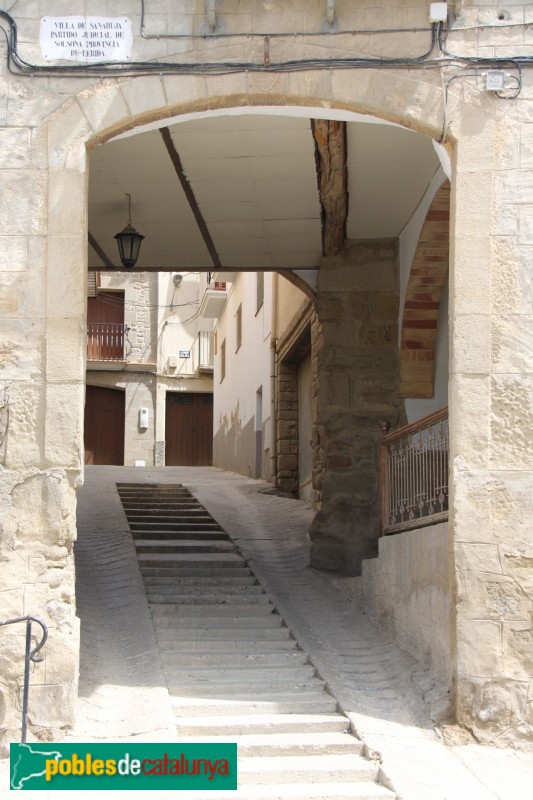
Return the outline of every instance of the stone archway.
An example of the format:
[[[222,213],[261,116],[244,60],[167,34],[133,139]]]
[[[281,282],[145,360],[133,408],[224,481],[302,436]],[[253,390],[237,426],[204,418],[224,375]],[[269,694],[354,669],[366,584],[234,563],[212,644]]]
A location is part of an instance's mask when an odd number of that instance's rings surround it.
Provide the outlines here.
[[[85,372],[85,321],[87,246],[86,204],[88,161],[91,149],[117,134],[159,120],[234,109],[276,107],[277,111],[321,109],[340,116],[355,113],[370,114],[436,135],[441,123],[435,76],[431,75],[415,83],[403,73],[371,73],[355,87],[350,73],[329,71],[305,74],[201,76],[155,76],[99,81],[80,91],[77,83],[68,99],[54,94],[56,109],[51,115],[43,101],[40,119],[32,118],[31,159],[8,163],[7,186],[16,185],[25,207],[14,205],[11,232],[29,238],[29,268],[11,272],[10,292],[15,300],[12,312],[5,306],[8,318],[25,319],[25,328],[7,323],[12,380],[6,388],[4,454],[3,490],[8,501],[2,524],[9,541],[8,562],[12,568],[8,588],[15,609],[34,614],[36,596],[52,630],[54,646],[49,645],[46,675],[36,673],[33,695],[37,703],[30,718],[35,732],[54,738],[72,722],[77,686],[79,632],[76,615],[72,547],[76,536],[75,493],[83,472],[83,407]],[[5,703],[11,726],[15,725],[16,680],[19,673],[14,654],[13,667],[6,671]],[[9,723],[6,738],[15,738]]]
[[[18,163],[24,195],[40,198],[35,208],[12,231],[31,238],[31,269],[16,275],[11,283],[21,300],[16,312],[29,326],[22,332],[9,323],[11,357],[31,380],[15,372],[7,402],[10,412],[3,484],[9,505],[3,524],[12,540],[10,590],[16,603],[25,590],[29,599],[38,587],[49,621],[59,635],[48,657],[50,679],[36,685],[40,711],[31,719],[35,730],[53,738],[71,723],[76,695],[78,628],[75,615],[72,543],[75,537],[75,491],[82,474],[82,429],[84,378],[84,330],[87,254],[86,196],[88,151],[117,134],[164,119],[236,109],[275,107],[277,111],[318,109],[337,118],[356,113],[367,114],[440,138],[443,116],[439,73],[427,71],[364,70],[355,78],[350,71],[329,70],[305,73],[157,76],[98,81],[73,95],[50,116],[44,107],[38,124],[32,123],[32,157]],[[496,374],[490,390],[491,360],[486,350],[491,290],[483,281],[487,262],[494,265],[496,279],[491,291],[512,312],[520,301],[501,277],[515,266],[501,268],[507,244],[498,243],[494,255],[490,250],[492,170],[497,169],[496,156],[514,133],[495,123],[483,100],[465,116],[476,114],[475,124],[462,129],[463,116],[458,111],[450,130],[450,142],[456,137],[451,228],[453,240],[452,313],[455,317],[451,385],[452,463],[457,458],[465,476],[454,495],[454,535],[462,544],[456,551],[460,592],[478,569],[478,557],[470,531],[486,504],[491,465],[499,468],[498,486],[516,498],[521,488],[510,473],[518,466],[531,469],[530,455],[506,445],[499,419],[491,422],[490,397],[502,404],[503,421],[514,423],[514,406],[505,403],[513,382]],[[467,603],[460,609],[457,630],[456,702],[459,719],[470,721],[472,715],[496,730],[504,718],[508,727],[525,711],[524,681],[507,679],[506,674],[486,652],[502,653],[501,634],[490,609],[478,610]],[[6,707],[14,708],[16,671],[7,671]],[[487,532],[490,547],[513,535],[500,521],[498,535]],[[483,711],[497,694],[496,722]],[[497,445],[490,463],[487,453],[491,432],[495,432]],[[481,652],[473,652],[469,641],[489,642]]]

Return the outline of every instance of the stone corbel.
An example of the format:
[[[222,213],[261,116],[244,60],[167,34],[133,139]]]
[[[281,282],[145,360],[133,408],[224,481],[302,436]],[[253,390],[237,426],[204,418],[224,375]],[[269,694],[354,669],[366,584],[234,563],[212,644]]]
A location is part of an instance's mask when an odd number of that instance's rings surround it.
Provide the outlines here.
[[[333,26],[335,18],[335,0],[327,0],[327,19],[329,26]]]

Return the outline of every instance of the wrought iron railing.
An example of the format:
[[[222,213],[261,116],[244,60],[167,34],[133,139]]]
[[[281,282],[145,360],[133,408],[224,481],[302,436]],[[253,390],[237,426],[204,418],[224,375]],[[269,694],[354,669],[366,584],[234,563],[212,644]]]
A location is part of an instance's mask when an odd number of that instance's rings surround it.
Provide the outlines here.
[[[29,694],[30,662],[38,663],[43,661],[44,657],[36,655],[46,642],[48,635],[47,627],[44,622],[37,618],[27,614],[26,616],[0,620],[0,626],[4,626],[21,622],[26,622],[25,662],[23,692],[21,742],[26,743],[27,733]],[[42,630],[42,636],[40,642],[32,649],[31,643],[32,633],[32,622],[35,622],[41,626]]]
[[[87,330],[87,356],[88,360],[104,361],[119,361],[124,360],[125,328],[125,324],[109,323],[105,322],[103,323],[88,323]]]
[[[449,444],[448,409],[445,408],[410,425],[405,426],[383,437],[381,444],[380,462],[381,466],[381,518],[383,534],[391,534],[444,521],[448,519]]]

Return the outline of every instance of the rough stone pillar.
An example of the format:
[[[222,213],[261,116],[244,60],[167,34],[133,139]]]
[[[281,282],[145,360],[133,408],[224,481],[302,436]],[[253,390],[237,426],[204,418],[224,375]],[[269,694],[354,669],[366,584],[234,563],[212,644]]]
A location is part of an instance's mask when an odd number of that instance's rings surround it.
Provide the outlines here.
[[[326,259],[320,269],[318,292],[318,321],[314,326],[313,345],[317,368],[317,424],[314,435],[315,487],[319,494],[320,509],[311,526],[311,565],[352,575],[360,574],[361,559],[376,556],[379,531],[379,493],[378,462],[379,420],[385,417],[395,425],[404,422],[403,402],[399,398],[398,311],[399,307],[397,240],[351,242],[339,257]]]

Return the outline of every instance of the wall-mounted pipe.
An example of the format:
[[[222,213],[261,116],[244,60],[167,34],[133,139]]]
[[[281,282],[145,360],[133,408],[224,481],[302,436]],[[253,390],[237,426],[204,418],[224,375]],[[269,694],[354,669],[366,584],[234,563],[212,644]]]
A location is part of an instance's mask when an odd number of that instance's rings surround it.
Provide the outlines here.
[[[270,418],[271,422],[270,431],[270,470],[271,478],[276,485],[277,483],[277,407],[276,400],[277,378],[277,337],[278,315],[278,273],[272,273],[272,282],[271,287],[272,297],[271,301],[272,305],[271,324],[270,361]]]

